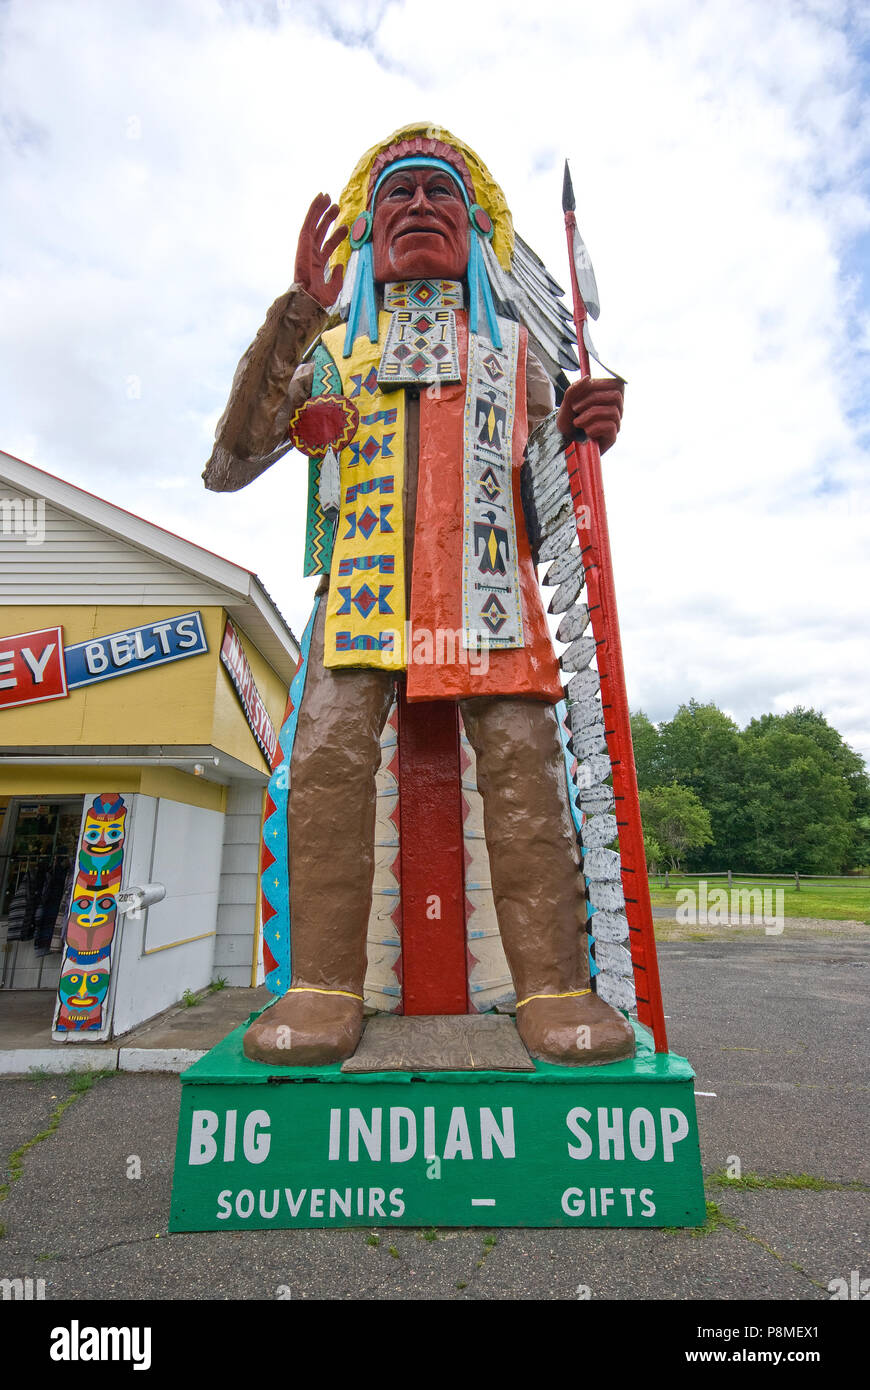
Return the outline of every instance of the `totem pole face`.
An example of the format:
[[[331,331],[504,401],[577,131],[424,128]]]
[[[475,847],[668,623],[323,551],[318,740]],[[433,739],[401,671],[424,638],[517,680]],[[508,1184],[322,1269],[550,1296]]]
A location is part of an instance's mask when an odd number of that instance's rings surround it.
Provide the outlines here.
[[[403,168],[388,176],[378,190],[374,209],[372,230],[374,277],[379,283],[434,277],[457,280],[464,275],[467,267],[469,225],[467,209],[460,188],[448,173],[434,168]]]
[[[77,1030],[100,1027],[102,1007],[108,990],[109,978],[108,951],[95,957],[89,962],[72,954],[66,959],[59,983],[59,991],[61,1006],[58,1022],[60,1028]]]
[[[124,827],[126,808],[122,806],[115,814],[100,813],[92,809],[87,811],[82,841],[82,849],[87,851],[90,856],[94,857],[106,855],[121,848],[124,840]]]
[[[100,950],[110,943],[114,934],[117,899],[115,892],[102,891],[83,885],[80,878],[74,889],[67,930],[67,941],[75,951],[92,952]]]

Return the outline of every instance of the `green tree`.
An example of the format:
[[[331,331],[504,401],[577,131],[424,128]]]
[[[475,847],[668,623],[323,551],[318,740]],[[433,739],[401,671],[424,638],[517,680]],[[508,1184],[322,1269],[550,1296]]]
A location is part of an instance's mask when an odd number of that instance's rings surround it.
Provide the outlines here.
[[[749,827],[742,864],[761,872],[787,872],[796,869],[808,873],[835,873],[860,861],[866,851],[866,831],[863,824],[868,803],[868,778],[862,760],[818,712],[799,707],[784,715],[765,715],[751,721],[741,736],[741,753]]]
[[[740,735],[737,724],[713,703],[701,704],[693,699],[679,707],[672,720],[660,724],[658,739],[658,784],[663,785],[675,782],[691,789],[710,815],[710,838],[693,847],[687,858],[688,868],[719,869],[734,866],[745,842],[747,830],[740,758]]]
[[[657,728],[641,710],[631,717],[640,791],[677,784],[692,790],[710,817],[710,838],[685,849],[685,867],[702,870],[732,868],[760,872],[836,872],[870,862],[870,779],[862,759],[818,711],[799,706],[783,715],[766,714],[751,721],[742,732],[730,717],[714,705],[691,700]],[[648,827],[651,839],[661,839]]]
[[[678,869],[687,850],[705,845],[712,840],[710,815],[690,788],[673,783],[669,786],[660,786],[640,793],[640,806],[645,835],[660,846],[662,854],[669,860],[671,869]]]
[[[661,847],[656,839],[648,833],[644,833],[643,838],[645,858],[648,871],[651,874],[658,873],[660,864],[663,862],[664,856]]]
[[[631,731],[639,790],[643,790],[659,785],[661,779],[659,770],[660,754],[658,729],[643,711],[636,711],[630,715]]]
[[[863,815],[855,818],[852,849],[851,849],[847,866],[849,868],[870,866],[870,815]]]

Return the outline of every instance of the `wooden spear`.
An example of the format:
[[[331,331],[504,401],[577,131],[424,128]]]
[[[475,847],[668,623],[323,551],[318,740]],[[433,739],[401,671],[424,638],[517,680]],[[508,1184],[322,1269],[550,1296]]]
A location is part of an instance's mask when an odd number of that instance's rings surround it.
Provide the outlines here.
[[[606,739],[611,763],[623,885],[640,1022],[652,1029],[656,1052],[668,1052],[647,873],[617,608],[599,447],[594,440],[571,443],[566,452],[572,497],[586,576],[588,604],[596,647]],[[566,159],[563,188],[563,208],[568,244],[574,315],[579,361],[583,376],[590,375],[587,316],[598,314],[597,288],[589,257],[576,225],[574,191]]]

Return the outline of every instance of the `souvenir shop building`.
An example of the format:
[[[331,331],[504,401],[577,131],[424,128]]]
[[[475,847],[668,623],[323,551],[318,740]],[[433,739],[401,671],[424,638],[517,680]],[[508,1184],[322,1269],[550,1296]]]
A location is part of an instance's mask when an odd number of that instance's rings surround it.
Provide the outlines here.
[[[45,991],[47,1025],[56,1041],[86,1042],[120,1035],[220,976],[230,985],[252,986],[262,981],[258,864],[265,786],[300,648],[255,574],[0,451],[0,1008],[5,990]]]

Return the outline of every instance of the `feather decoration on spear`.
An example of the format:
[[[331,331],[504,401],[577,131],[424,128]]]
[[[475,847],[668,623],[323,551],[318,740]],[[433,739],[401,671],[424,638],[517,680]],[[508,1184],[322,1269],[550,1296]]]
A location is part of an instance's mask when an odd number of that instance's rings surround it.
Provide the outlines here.
[[[580,834],[595,947],[597,992],[609,1003],[627,1010],[637,1005],[638,1019],[652,1028],[657,1052],[667,1048],[647,877],[598,444],[585,437],[566,444],[552,417],[535,430],[529,440],[522,493],[535,559],[552,561],[542,583],[555,589],[548,611],[563,614],[556,637],[569,644],[561,659],[562,669],[569,674],[565,727],[571,731],[567,747],[577,760],[575,805],[583,814]],[[566,160],[562,200],[569,254],[576,347],[582,377],[590,376],[590,358],[600,361],[591,341],[587,319],[599,317],[600,302],[591,259],[576,224],[573,185]],[[619,855],[608,848],[618,837]],[[582,635],[591,625],[592,639]],[[577,602],[585,587],[585,602]]]
[[[595,813],[583,824],[584,860],[592,905],[607,911],[624,903],[636,989],[639,1020],[652,1028],[657,1051],[668,1051],[657,962],[623,662],[599,446],[587,438],[567,446],[567,467],[587,585],[587,599],[596,648],[603,731],[611,765],[615,815]],[[578,354],[583,375],[589,375],[589,357],[596,357],[588,333],[588,315],[599,316],[599,298],[591,262],[576,224],[573,184],[566,160],[562,201],[569,252]],[[619,945],[608,941],[595,953],[602,967],[612,955],[617,972],[624,966],[626,951],[619,955]],[[568,694],[590,674],[587,667],[569,681]],[[618,832],[619,856],[601,857]],[[573,739],[594,755],[591,742],[581,734],[579,725]],[[589,701],[580,696],[581,709]]]

